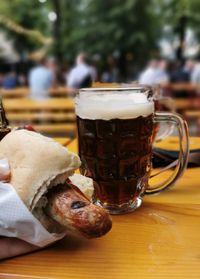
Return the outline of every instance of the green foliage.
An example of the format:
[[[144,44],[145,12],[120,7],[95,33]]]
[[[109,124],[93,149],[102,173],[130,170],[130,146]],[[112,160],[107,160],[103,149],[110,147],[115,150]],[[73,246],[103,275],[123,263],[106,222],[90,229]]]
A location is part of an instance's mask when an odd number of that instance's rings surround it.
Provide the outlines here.
[[[194,31],[199,39],[200,39],[200,31],[199,27],[200,21],[200,13],[199,15],[200,7],[200,1],[198,0],[168,0],[166,1],[154,0],[154,4],[157,9],[158,10],[159,10],[158,16],[162,17],[161,24],[163,25],[168,24],[166,25],[171,25],[174,29],[175,33],[178,30],[181,16],[186,18],[186,25],[187,27],[191,27]]]
[[[49,28],[49,24],[47,20],[47,13],[46,9],[42,8],[40,3],[38,1],[34,0],[29,1],[25,0],[13,0],[7,1],[3,0],[5,1],[0,1],[0,13],[13,21],[17,24],[23,26],[24,28],[31,29],[40,30],[44,35],[48,35],[50,31]],[[10,38],[14,40],[15,46],[19,53],[24,52],[28,52],[36,49],[42,45],[34,38],[30,36],[19,34],[16,32],[7,28],[8,27],[0,23],[0,29],[7,33]]]
[[[62,27],[63,41],[66,51],[69,50],[75,53],[82,50],[86,50],[90,53],[99,53],[104,56],[111,54],[115,51],[121,53],[130,52],[134,54],[136,59],[150,54],[150,52],[156,48],[156,39],[160,33],[159,19],[154,13],[152,9],[152,1],[140,0],[123,0],[95,1],[89,0],[81,1],[75,0],[77,1],[62,1],[63,9],[67,14],[62,16],[67,19],[62,21],[63,25]]]
[[[18,24],[30,29],[38,29],[44,34],[49,35],[53,33],[55,41],[52,52],[56,53],[60,53],[62,57],[71,58],[78,52],[82,50],[86,51],[92,54],[98,53],[104,56],[111,54],[116,51],[124,55],[128,52],[133,53],[136,60],[141,57],[144,58],[150,54],[156,47],[156,39],[160,31],[159,19],[155,14],[152,8],[152,0],[147,1],[145,0],[108,0],[110,1],[80,0],[50,0],[43,4],[36,0],[26,1],[28,0],[14,0],[10,1],[0,1],[0,12],[12,19]],[[7,30],[10,35],[15,38],[16,46],[19,50],[23,49],[32,50],[40,46],[34,39]],[[55,10],[55,5],[58,5],[57,13],[60,21],[56,21],[54,27],[48,20],[47,14],[49,10]],[[59,32],[59,36],[55,35]]]
[[[163,26],[167,24],[173,27],[174,32],[179,32],[180,17],[187,16],[187,26],[191,26],[195,31],[200,39],[200,29],[198,28],[200,21],[199,11],[200,9],[200,0],[194,0],[129,0],[48,0],[43,4],[36,0],[4,0],[0,2],[0,13],[12,19],[12,20],[26,28],[33,29],[41,31],[44,35],[54,37],[54,44],[52,47],[51,52],[62,58],[72,59],[78,52],[84,50],[91,54],[99,54],[103,57],[116,52],[121,56],[126,57],[127,53],[131,53],[134,60],[140,62],[145,61],[153,54],[157,53],[157,43],[162,33]],[[4,26],[0,24],[0,28],[7,32],[10,37],[14,38],[18,51],[31,51],[43,46],[33,38],[10,31]],[[54,23],[48,21],[48,13],[51,9],[57,12],[58,18]]]

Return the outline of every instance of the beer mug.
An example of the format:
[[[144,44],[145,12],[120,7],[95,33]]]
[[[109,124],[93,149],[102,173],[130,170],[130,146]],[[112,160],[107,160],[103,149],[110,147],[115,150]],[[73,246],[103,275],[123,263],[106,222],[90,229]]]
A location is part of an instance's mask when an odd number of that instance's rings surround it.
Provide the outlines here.
[[[151,85],[153,86],[141,84],[135,81],[136,82],[129,83],[125,83],[119,84],[118,88],[119,87],[130,88],[136,92],[140,91],[141,92],[148,91],[152,91],[153,93],[153,99],[155,106],[155,111],[158,112],[164,111],[167,112],[175,112],[175,104],[173,99],[162,95],[162,89],[159,84]],[[161,123],[155,122],[154,125],[153,140],[154,142],[158,142],[163,140],[172,134],[174,130],[174,124],[171,122],[167,122]]]
[[[170,122],[158,123],[154,123],[154,131],[153,138],[155,142],[158,142],[163,140],[169,136],[173,133],[175,127],[174,123]],[[173,99],[169,97],[164,97],[159,95],[154,98],[155,107],[155,111],[158,112],[171,112],[175,113],[175,104]]]
[[[153,90],[150,88],[141,88],[137,89],[127,88],[115,88],[81,89],[75,100],[76,106],[75,106],[77,118],[79,155],[81,159],[82,163],[80,170],[82,174],[92,178],[94,182],[95,189],[94,198],[95,203],[105,208],[112,214],[120,214],[129,212],[134,210],[140,206],[144,195],[158,193],[172,186],[183,173],[186,167],[189,150],[188,147],[188,132],[187,125],[183,118],[177,114],[165,112],[155,112],[155,105],[153,99]],[[179,133],[179,154],[178,163],[175,168],[172,175],[164,182],[152,187],[149,186],[151,169],[152,151],[154,124],[158,122],[170,122],[176,125]]]

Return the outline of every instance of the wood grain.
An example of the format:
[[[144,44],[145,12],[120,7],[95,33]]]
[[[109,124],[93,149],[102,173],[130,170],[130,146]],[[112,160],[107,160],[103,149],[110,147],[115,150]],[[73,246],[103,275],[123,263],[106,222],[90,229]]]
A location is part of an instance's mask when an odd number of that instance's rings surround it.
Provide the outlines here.
[[[70,121],[75,122],[76,118],[75,113],[73,112],[50,112],[46,111],[48,112],[24,112],[18,113],[20,112],[14,113],[7,113],[6,115],[10,122],[17,122],[30,121],[34,122],[35,121]]]
[[[0,96],[2,96],[4,98],[20,98],[29,97],[30,95],[30,88],[26,87],[17,87],[19,88],[11,89],[0,89]],[[71,88],[67,87],[56,87],[54,88],[50,88],[49,91],[49,96],[54,97],[63,97],[72,96],[75,92],[75,90]]]
[[[161,141],[155,144],[156,147],[165,149],[170,150],[178,150],[179,148],[179,141],[178,137],[172,136],[171,136],[166,139],[164,140],[166,141]],[[189,148],[190,150],[195,149],[200,149],[200,137],[190,137],[189,142]],[[75,149],[75,146],[74,147]]]
[[[31,124],[37,132],[53,135],[66,135],[70,136],[75,134],[76,125],[75,124],[74,103],[73,99],[69,98],[57,98],[53,99],[38,100],[26,99],[5,99],[4,104],[5,110],[11,127],[22,126],[27,124]]]
[[[102,238],[93,240],[78,239],[67,237],[59,242],[48,248],[32,254],[4,261],[0,265],[0,278],[68,278],[73,279],[77,278],[84,279],[96,278],[106,279],[110,278],[121,279],[147,279],[196,278],[200,278],[200,209],[200,184],[199,180],[200,168],[188,169],[176,186],[169,191],[156,196],[149,196],[144,198],[143,205],[137,210],[130,214],[118,216],[113,216],[113,227],[111,232]],[[77,142],[75,141],[69,145],[69,149],[73,151],[77,151]],[[173,143],[166,144],[166,148],[169,145],[173,145]]]
[[[56,141],[64,146],[67,146],[71,141],[71,139],[66,137],[57,137],[53,139],[56,140]]]
[[[65,110],[74,110],[74,102],[72,98],[56,98],[40,100],[24,99],[19,99],[21,98],[17,99],[5,99],[3,103],[5,108],[6,112],[17,111],[49,111],[56,110],[60,111]]]

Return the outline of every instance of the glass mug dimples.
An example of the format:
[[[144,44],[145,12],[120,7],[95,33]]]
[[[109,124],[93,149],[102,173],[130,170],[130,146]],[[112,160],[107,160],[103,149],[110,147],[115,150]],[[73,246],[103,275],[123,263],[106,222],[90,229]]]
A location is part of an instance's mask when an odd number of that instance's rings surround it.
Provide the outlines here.
[[[81,173],[94,179],[95,191],[94,199],[96,203],[108,209],[110,213],[115,214],[130,212],[140,206],[143,197],[145,193],[156,193],[171,186],[180,176],[183,172],[187,163],[188,149],[188,137],[186,124],[180,116],[170,113],[156,113],[153,98],[153,91],[148,88],[134,88],[121,88],[81,89],[76,99],[76,109],[78,133],[79,154],[82,162],[81,169]],[[172,176],[165,182],[151,189],[149,186],[149,182],[151,167],[152,147],[155,121],[168,122],[172,122],[177,124],[179,131],[180,139],[180,148],[179,161]]]

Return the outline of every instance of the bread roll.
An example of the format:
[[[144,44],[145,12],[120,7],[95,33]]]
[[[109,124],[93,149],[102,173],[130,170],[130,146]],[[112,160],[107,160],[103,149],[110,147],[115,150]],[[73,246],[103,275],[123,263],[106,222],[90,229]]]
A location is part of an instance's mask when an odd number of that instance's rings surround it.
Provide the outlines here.
[[[64,147],[53,140],[35,132],[24,130],[15,130],[6,135],[0,143],[0,159],[6,159],[10,167],[11,175],[10,183],[14,188],[26,206],[48,231],[57,233],[65,231],[71,231],[80,233],[87,237],[98,237],[106,233],[111,229],[112,223],[108,212],[103,209],[92,204],[91,201],[94,189],[92,179],[79,175],[71,176],[80,165],[80,160],[77,155],[69,151]]]
[[[10,182],[17,192],[20,197],[28,208],[32,211],[36,206],[42,196],[53,181],[60,179],[61,181],[72,174],[80,165],[80,160],[78,156],[68,150],[60,144],[49,138],[37,133],[25,130],[18,130],[8,133],[0,142],[0,159],[6,158],[9,163],[11,171],[11,178]],[[62,176],[63,173],[64,179]]]

